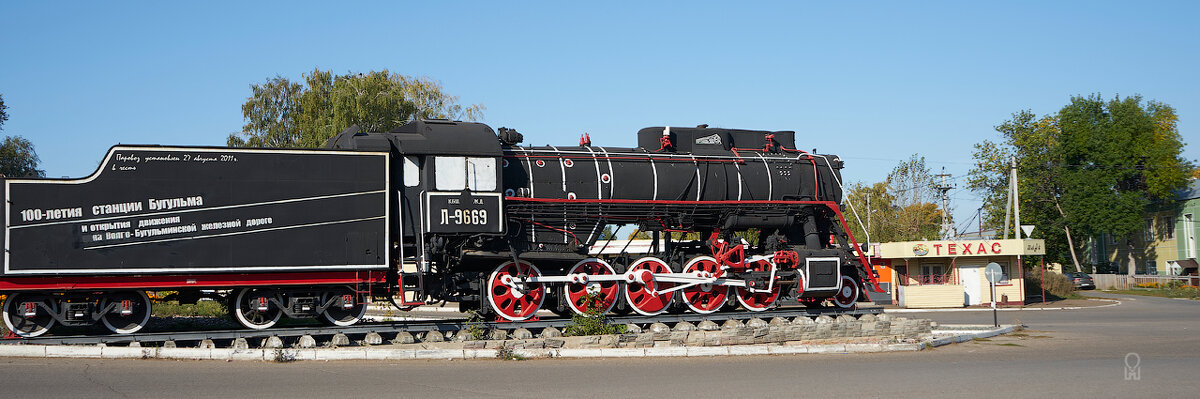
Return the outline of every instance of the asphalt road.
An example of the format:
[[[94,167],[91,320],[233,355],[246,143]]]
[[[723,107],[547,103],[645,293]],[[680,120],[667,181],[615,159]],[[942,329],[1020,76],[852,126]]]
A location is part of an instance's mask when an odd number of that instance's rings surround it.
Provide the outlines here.
[[[306,362],[285,363],[60,359],[0,359],[7,377],[0,381],[0,397],[131,397],[135,398],[324,397],[350,398],[367,397],[606,397],[684,397],[688,398],[781,396],[916,397],[1200,397],[1200,302],[1158,298],[1121,296],[1122,306],[1062,311],[1000,312],[1001,323],[1022,323],[1029,327],[1022,333],[917,352],[898,353],[704,358],[498,361]],[[983,312],[907,314],[903,316],[929,318],[942,323],[991,323],[991,313]],[[1136,378],[1126,378],[1126,358],[1137,354]]]

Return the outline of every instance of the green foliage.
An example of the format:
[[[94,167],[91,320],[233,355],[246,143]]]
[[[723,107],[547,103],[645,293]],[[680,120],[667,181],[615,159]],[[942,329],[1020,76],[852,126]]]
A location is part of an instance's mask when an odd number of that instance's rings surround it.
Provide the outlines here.
[[[863,230],[869,226],[869,237],[872,242],[907,241],[926,239],[937,239],[940,235],[940,225],[941,211],[934,202],[937,198],[934,179],[923,158],[915,154],[898,164],[888,176],[887,181],[871,184],[855,183],[849,187],[845,200],[848,210],[852,207],[853,211],[846,212],[846,221],[854,237],[861,242],[865,242],[868,235]]]
[[[1200,300],[1200,290],[1195,286],[1184,285],[1171,286],[1164,288],[1158,288],[1150,289],[1138,288],[1127,290],[1105,290],[1106,293],[1124,294],[1131,295],[1151,296],[1169,298],[1181,298],[1195,300]]]
[[[0,95],[0,130],[4,129],[3,128],[3,124],[7,121],[9,117],[6,111],[8,107],[5,104],[2,95]]]
[[[1030,272],[1026,272],[1024,278],[1025,288],[1028,293],[1040,292],[1043,286],[1048,297],[1056,297],[1057,299],[1072,298],[1076,296],[1074,284],[1065,276],[1058,273],[1048,272],[1044,273],[1044,278],[1040,273]]]
[[[152,315],[158,317],[184,316],[193,317],[225,317],[229,314],[225,306],[219,301],[199,301],[194,304],[181,304],[177,301],[167,301],[159,302],[155,301],[152,306]]]
[[[45,172],[37,168],[39,161],[38,157],[31,142],[19,136],[6,136],[0,146],[0,175],[12,177],[44,177]]]
[[[573,315],[572,319],[565,328],[563,332],[565,336],[575,336],[620,334],[625,332],[625,326],[612,324],[606,316],[602,305],[600,293],[587,293],[584,298],[584,302],[585,314],[581,315],[577,314]]]
[[[394,74],[386,70],[355,74],[338,75],[317,69],[304,76],[304,85],[281,77],[275,77],[261,84],[251,85],[252,94],[242,106],[243,115],[247,123],[242,132],[229,135],[227,145],[239,147],[296,147],[313,148],[323,146],[328,139],[352,125],[358,125],[362,131],[378,132],[386,131],[418,118],[436,118],[477,120],[482,117],[483,106],[478,104],[465,107],[457,103],[458,97],[445,94],[440,83],[431,79]]]
[[[45,172],[37,168],[39,160],[32,143],[20,136],[6,136],[0,148],[0,176],[15,177],[44,177]],[[9,117],[2,95],[0,95],[0,131]]]
[[[1003,227],[1010,158],[1015,160],[1019,178],[1021,223],[1040,226],[1034,233],[1047,240],[1047,254],[1051,261],[1066,261],[1084,243],[1079,238],[1104,233],[1125,236],[1142,228],[1142,212],[1153,202],[1171,200],[1172,192],[1185,186],[1193,166],[1180,156],[1183,144],[1176,125],[1178,118],[1171,106],[1152,101],[1143,103],[1140,96],[1103,100],[1097,95],[1074,98],[1057,113],[1040,117],[1029,111],[1014,113],[1011,118],[995,128],[1002,135],[999,142],[985,141],[976,145],[974,155],[976,164],[970,173],[969,185],[984,195],[985,223],[990,227]]]
[[[466,329],[465,330],[470,338],[477,341],[482,340],[486,337],[486,330],[483,326],[483,319],[476,310],[470,310],[466,312],[469,316],[465,324]]]
[[[603,229],[600,235],[599,240],[603,241],[606,240],[616,240],[616,227],[613,225],[606,225]]]

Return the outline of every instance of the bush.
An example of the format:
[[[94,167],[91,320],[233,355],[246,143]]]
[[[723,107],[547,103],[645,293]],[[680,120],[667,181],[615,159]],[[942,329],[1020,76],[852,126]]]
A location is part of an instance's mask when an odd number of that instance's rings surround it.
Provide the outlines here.
[[[1188,285],[1183,285],[1178,288],[1172,289],[1171,288],[1169,296],[1177,298],[1200,299],[1200,289],[1197,289],[1197,287]]]
[[[483,319],[477,311],[473,310],[466,311],[469,317],[465,324],[465,330],[464,330],[471,340],[483,340],[486,336],[486,330],[483,326]]]
[[[1047,297],[1053,296],[1059,299],[1068,298],[1075,296],[1075,288],[1073,283],[1064,275],[1057,273],[1048,272],[1044,274],[1044,282],[1037,273],[1026,273],[1024,279],[1027,293],[1040,292],[1044,286]]]
[[[567,336],[602,335],[625,333],[625,325],[613,325],[609,321],[600,305],[600,294],[596,293],[590,293],[585,296],[584,302],[586,311],[584,315],[575,314],[572,319],[566,327],[563,333]]]

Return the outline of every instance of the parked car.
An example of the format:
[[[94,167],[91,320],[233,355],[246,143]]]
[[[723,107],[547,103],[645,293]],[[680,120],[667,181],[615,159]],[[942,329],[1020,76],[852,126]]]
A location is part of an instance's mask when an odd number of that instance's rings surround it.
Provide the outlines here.
[[[1094,289],[1096,288],[1092,277],[1082,272],[1068,272],[1063,274],[1074,284],[1076,289]]]

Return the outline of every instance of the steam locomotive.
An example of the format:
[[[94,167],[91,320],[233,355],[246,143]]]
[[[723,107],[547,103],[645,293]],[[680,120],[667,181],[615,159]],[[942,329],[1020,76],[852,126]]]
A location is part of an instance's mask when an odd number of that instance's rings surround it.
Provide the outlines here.
[[[238,324],[254,329],[270,328],[282,318],[315,318],[329,325],[348,326],[361,320],[372,300],[385,300],[402,309],[446,300],[501,320],[525,321],[544,308],[557,313],[634,312],[648,316],[681,311],[708,313],[737,307],[762,312],[790,300],[814,306],[852,307],[875,279],[841,216],[840,159],[795,149],[795,132],[708,128],[651,127],[638,131],[638,148],[593,146],[585,133],[577,146],[520,146],[523,137],[515,130],[465,122],[418,120],[387,132],[360,132],[355,126],[331,138],[322,149],[266,149],[119,145],[111,148],[95,173],[83,179],[4,179],[4,256],[0,279],[5,327],[21,337],[37,337],[56,325],[103,325],[116,334],[135,333],[148,323],[153,304],[146,292],[170,291],[184,304],[219,295]],[[632,250],[626,235],[646,238],[645,250]]]

